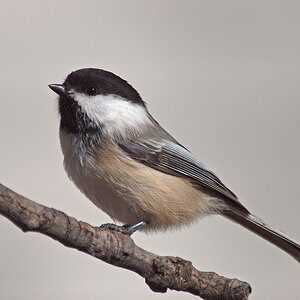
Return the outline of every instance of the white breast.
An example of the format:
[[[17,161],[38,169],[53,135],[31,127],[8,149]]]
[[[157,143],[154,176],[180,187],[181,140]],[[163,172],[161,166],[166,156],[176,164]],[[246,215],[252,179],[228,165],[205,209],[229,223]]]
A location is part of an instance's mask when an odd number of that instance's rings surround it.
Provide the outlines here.
[[[93,202],[98,207],[109,215],[114,221],[120,221],[128,219],[128,210],[130,210],[130,206],[124,201],[123,196],[119,194],[114,190],[109,182],[98,173],[95,172],[94,161],[82,141],[75,135],[66,133],[60,130],[60,137],[61,145],[64,156],[64,165],[66,172],[69,177],[87,198]]]
[[[202,215],[216,212],[218,206],[217,199],[213,198],[197,189],[186,179],[161,172],[146,166],[122,155],[120,151],[112,141],[103,141],[101,145],[101,155],[90,155],[80,139],[73,135],[60,132],[61,145],[65,157],[64,161],[66,172],[79,189],[98,207],[108,214],[113,220],[128,224],[133,224],[143,221],[149,221],[150,223],[146,228],[146,230],[166,229],[172,227],[176,227],[190,223]]]

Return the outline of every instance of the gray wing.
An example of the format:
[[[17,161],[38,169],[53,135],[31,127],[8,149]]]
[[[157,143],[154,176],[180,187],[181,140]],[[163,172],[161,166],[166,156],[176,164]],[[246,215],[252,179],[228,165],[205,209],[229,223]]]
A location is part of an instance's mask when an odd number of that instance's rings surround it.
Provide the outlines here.
[[[153,168],[158,169],[164,172],[179,176],[187,177],[195,183],[210,189],[240,204],[235,194],[228,189],[213,172],[206,168],[204,164],[186,149],[174,140],[167,140],[162,138],[162,139],[143,140],[135,141],[130,140],[118,145],[124,151],[132,158],[144,163]]]

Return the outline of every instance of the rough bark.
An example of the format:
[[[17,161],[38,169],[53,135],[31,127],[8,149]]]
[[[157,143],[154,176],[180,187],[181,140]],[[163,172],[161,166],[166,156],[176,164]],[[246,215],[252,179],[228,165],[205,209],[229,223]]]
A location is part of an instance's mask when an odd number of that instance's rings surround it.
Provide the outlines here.
[[[231,279],[220,276],[213,272],[205,272],[199,271],[193,267],[192,263],[181,258],[168,256],[160,256],[149,252],[137,246],[129,235],[113,230],[96,227],[94,227],[85,222],[79,221],[58,210],[41,205],[26,198],[16,193],[0,184],[0,214],[6,217],[22,230],[25,232],[32,231],[41,233],[50,237],[68,247],[70,247],[93,256],[107,263],[135,272],[144,278],[146,283],[150,287],[152,291],[163,293],[168,289],[187,292],[205,299],[213,300],[222,299],[246,300],[251,292],[251,288],[249,284],[235,279]]]

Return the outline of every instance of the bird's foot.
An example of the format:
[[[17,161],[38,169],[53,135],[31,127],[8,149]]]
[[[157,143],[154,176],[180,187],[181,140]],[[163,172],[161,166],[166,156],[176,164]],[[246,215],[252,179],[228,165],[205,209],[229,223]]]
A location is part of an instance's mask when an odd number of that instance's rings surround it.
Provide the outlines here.
[[[126,225],[120,226],[113,223],[102,224],[100,227],[100,228],[114,230],[120,232],[124,234],[130,235],[137,231],[137,230],[141,229],[147,225],[147,223],[143,221],[136,224],[130,225]]]

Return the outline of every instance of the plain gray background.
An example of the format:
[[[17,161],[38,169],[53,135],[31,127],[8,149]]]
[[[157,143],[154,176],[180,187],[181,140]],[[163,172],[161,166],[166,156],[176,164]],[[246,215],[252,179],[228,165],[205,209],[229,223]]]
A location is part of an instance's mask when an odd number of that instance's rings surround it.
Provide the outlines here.
[[[58,119],[56,95],[46,86],[50,83],[61,83],[70,71],[84,67],[97,67],[112,71],[124,78],[138,89],[155,118],[182,143],[205,162],[240,198],[253,213],[300,241],[299,211],[300,123],[300,1],[232,1],[152,1],[0,1],[0,32],[1,36],[0,59],[1,110],[0,121],[1,142],[0,155],[0,182],[34,200],[96,225],[110,221],[110,219],[85,198],[68,179],[64,173],[58,137]],[[92,299],[192,299],[193,296],[175,292],[155,294],[150,291],[141,278],[131,272],[115,268],[74,250],[69,249],[42,235],[30,233],[24,234],[6,219],[0,216],[1,247],[0,254],[0,281],[1,299]],[[176,255],[192,261],[197,268],[248,281],[253,287],[252,299],[299,299],[300,265],[283,252],[239,226],[220,217],[211,217],[181,231],[155,235],[135,234],[134,239],[139,246],[162,255]]]

